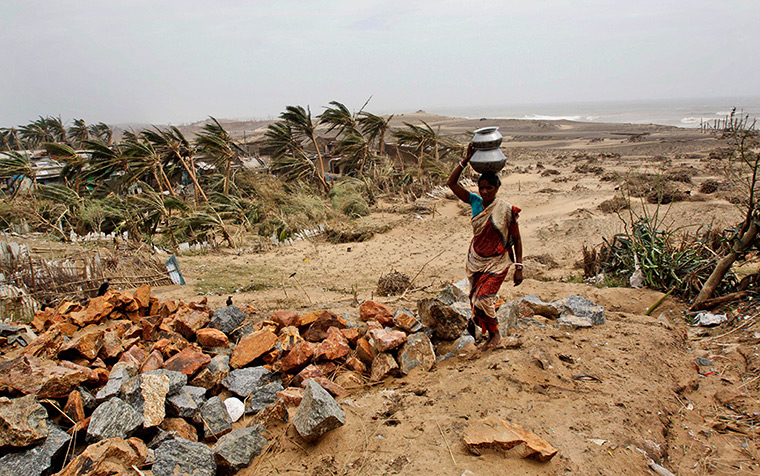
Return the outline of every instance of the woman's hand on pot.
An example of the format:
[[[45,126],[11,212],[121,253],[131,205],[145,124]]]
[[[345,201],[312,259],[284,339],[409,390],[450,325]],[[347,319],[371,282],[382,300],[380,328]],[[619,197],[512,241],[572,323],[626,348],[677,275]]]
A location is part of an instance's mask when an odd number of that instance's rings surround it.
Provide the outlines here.
[[[468,163],[473,155],[475,150],[472,142],[468,144],[468,145],[465,156],[463,160],[463,163]]]

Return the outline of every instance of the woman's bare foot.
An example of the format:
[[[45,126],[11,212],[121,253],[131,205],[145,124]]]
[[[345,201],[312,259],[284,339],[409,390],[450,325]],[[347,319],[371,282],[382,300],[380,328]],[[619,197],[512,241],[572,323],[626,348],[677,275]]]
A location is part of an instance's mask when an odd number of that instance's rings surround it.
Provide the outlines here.
[[[483,346],[483,350],[487,350],[495,348],[500,344],[502,339],[500,333],[496,333],[491,335],[484,345]]]

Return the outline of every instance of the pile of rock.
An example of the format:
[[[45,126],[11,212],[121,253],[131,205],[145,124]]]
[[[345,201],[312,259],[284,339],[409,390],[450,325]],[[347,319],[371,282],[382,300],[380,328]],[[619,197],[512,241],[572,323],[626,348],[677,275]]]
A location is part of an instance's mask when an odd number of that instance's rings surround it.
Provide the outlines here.
[[[475,339],[466,331],[471,317],[466,293],[450,285],[435,299],[420,300],[417,312],[405,309],[394,310],[373,300],[362,303],[358,316],[339,316],[325,309],[301,314],[291,310],[278,310],[265,316],[248,315],[234,305],[211,310],[204,299],[200,302],[158,301],[146,285],[131,292],[109,292],[84,306],[70,301],[38,312],[30,326],[6,325],[0,330],[0,396],[0,444],[0,466],[9,474],[40,475],[60,470],[60,474],[135,474],[149,467],[154,475],[232,473],[250,464],[266,445],[267,430],[288,420],[287,406],[297,407],[292,425],[305,440],[312,441],[345,423],[345,416],[335,398],[372,381],[429,369]],[[500,309],[503,327],[517,325],[522,313],[533,313],[533,300],[530,304],[506,303]],[[244,415],[252,416],[235,426]]]

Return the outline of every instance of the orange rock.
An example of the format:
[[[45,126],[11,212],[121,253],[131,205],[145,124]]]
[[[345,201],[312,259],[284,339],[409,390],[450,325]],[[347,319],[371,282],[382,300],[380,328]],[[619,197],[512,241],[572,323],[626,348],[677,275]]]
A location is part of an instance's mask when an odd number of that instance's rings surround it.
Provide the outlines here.
[[[198,442],[198,435],[195,427],[183,418],[167,418],[158,426],[162,429],[168,432],[175,431],[179,437],[195,442]]]
[[[349,369],[362,374],[367,372],[367,367],[362,361],[355,357],[352,357],[347,360],[345,365]]]
[[[146,284],[137,288],[134,292],[134,299],[138,304],[140,308],[146,308],[150,307],[151,303],[151,287]]]
[[[165,318],[175,313],[178,309],[178,304],[173,300],[168,300],[163,303],[160,308],[158,314]]]
[[[229,340],[226,334],[217,329],[209,328],[198,329],[196,333],[196,339],[199,344],[205,347],[227,347],[229,343]]]
[[[67,433],[72,435],[88,431],[87,430],[90,422],[90,417],[86,417],[84,420],[74,423],[76,424],[66,431]]]
[[[347,338],[343,335],[342,330],[344,329],[339,329],[335,327],[328,327],[326,335],[326,339],[333,340],[339,342],[349,343],[348,342]]]
[[[395,359],[391,354],[383,353],[378,353],[372,363],[370,381],[379,381],[390,375],[397,375],[399,368]]]
[[[75,422],[80,422],[86,418],[81,393],[77,390],[73,390],[69,395],[66,403],[63,409],[64,413]]]
[[[140,367],[140,373],[144,373],[163,368],[164,364],[164,360],[161,352],[157,349],[155,349],[145,359]]]
[[[109,474],[132,475],[139,474],[132,469],[143,467],[148,456],[148,451],[144,442],[136,438],[125,440],[118,438],[111,438],[93,444],[88,447],[65,467],[55,476],[96,476]]]
[[[356,357],[366,364],[371,364],[375,356],[375,352],[370,345],[368,341],[364,338],[358,338],[356,346]]]
[[[243,367],[273,348],[277,340],[277,336],[272,332],[266,329],[261,330],[247,335],[242,338],[233,351],[230,361],[230,366],[235,369]]]
[[[108,296],[99,296],[90,300],[86,309],[69,314],[71,321],[82,327],[88,324],[97,323],[99,322],[111,313],[114,309],[114,304],[110,302]]]
[[[327,336],[327,331],[331,326],[340,329],[347,327],[345,320],[330,311],[319,311],[317,319],[309,326],[307,330],[302,333],[303,338],[312,342],[318,342],[324,340]]]
[[[148,315],[158,315],[160,311],[161,304],[158,298],[150,296],[150,307],[148,311],[147,312]]]
[[[52,330],[60,330],[61,334],[66,336],[72,338],[79,329],[76,325],[66,321],[62,321],[64,322],[59,322],[51,325],[50,328]]]
[[[274,348],[261,356],[262,360],[267,364],[272,365],[276,363],[280,357],[282,352],[278,348]]]
[[[402,329],[407,332],[413,332],[417,330],[421,327],[421,323],[419,321],[415,316],[410,313],[405,311],[399,310],[394,316],[393,321],[394,325]]]
[[[84,329],[80,331],[78,336],[61,345],[59,354],[69,355],[75,353],[89,360],[93,360],[97,357],[98,353],[103,345],[104,329]]]
[[[191,346],[186,348],[166,361],[164,365],[165,369],[177,371],[187,375],[190,378],[209,363],[211,359],[210,357],[194,347]]]
[[[304,327],[309,325],[316,321],[319,317],[321,311],[314,311],[316,312],[311,312],[304,315],[300,316],[296,324],[299,327]]]
[[[120,339],[116,331],[111,330],[104,333],[102,346],[99,354],[102,359],[110,359],[118,357],[124,350]]]
[[[22,350],[24,355],[38,357],[49,357],[51,358],[57,355],[60,346],[63,339],[60,330],[52,329],[40,335]]]
[[[7,392],[15,392],[35,395],[39,398],[66,398],[73,389],[85,382],[98,383],[97,371],[65,361],[58,363],[49,360],[28,356],[24,356],[0,362],[0,389]]]
[[[315,354],[315,359],[337,360],[345,356],[350,352],[350,348],[346,340],[340,334],[340,339],[336,338],[328,338],[321,342],[318,347]]]
[[[365,321],[369,321],[374,320],[378,321],[381,325],[386,326],[393,324],[393,314],[390,308],[387,306],[378,302],[369,300],[364,302],[360,307],[360,318]]]
[[[277,310],[273,312],[271,320],[277,323],[279,327],[284,327],[293,326],[297,324],[299,320],[299,314],[292,310]]]
[[[193,310],[186,313],[177,313],[173,322],[173,329],[181,334],[188,339],[192,339],[196,332],[207,324],[211,319],[206,311]]]
[[[474,453],[478,455],[483,448],[491,448],[507,450],[521,444],[525,444],[524,458],[534,458],[540,461],[548,461],[557,454],[557,450],[539,436],[526,430],[517,424],[502,420],[494,416],[470,423],[463,436],[465,444]]]
[[[350,328],[340,329],[340,331],[343,336],[351,345],[355,345],[357,341],[360,336],[359,328],[352,327],[354,328]]]
[[[300,372],[296,376],[291,383],[295,385],[301,386],[304,381],[310,378],[319,377],[323,377],[325,376],[320,368],[315,365],[311,364],[306,367]]]
[[[146,352],[142,348],[137,345],[131,345],[127,351],[123,353],[119,359],[119,361],[128,362],[135,364],[135,366],[139,368],[147,356]]]
[[[284,352],[291,350],[296,344],[303,341],[303,338],[301,337],[297,327],[289,326],[290,327],[285,327],[280,331],[278,341]]]
[[[282,372],[289,372],[298,371],[309,363],[312,359],[314,355],[314,345],[306,341],[301,341],[294,346],[281,360],[282,368]]]

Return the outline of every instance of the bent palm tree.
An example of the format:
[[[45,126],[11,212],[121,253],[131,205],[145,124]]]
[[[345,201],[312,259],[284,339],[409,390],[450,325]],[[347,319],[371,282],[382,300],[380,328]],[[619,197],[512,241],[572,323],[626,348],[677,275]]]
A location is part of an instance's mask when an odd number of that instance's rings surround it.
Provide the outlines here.
[[[382,156],[384,154],[385,136],[386,132],[390,129],[390,122],[394,115],[391,115],[386,118],[367,112],[360,112],[358,122],[362,131],[367,137],[368,142],[378,140],[378,154]]]
[[[231,177],[232,162],[239,161],[242,149],[235,144],[232,138],[224,128],[215,118],[210,116],[212,122],[204,125],[202,133],[198,134],[195,142],[198,150],[211,158],[212,163],[218,170],[223,168],[224,176],[224,194],[228,194]]]
[[[328,128],[327,133],[331,132],[336,129],[339,129],[337,135],[358,133],[357,126],[357,121],[355,115],[349,111],[347,107],[341,103],[336,101],[331,101],[329,104],[333,107],[327,107],[323,113],[319,116],[321,124],[327,124]]]
[[[198,201],[198,193],[205,202],[208,198],[198,182],[193,159],[193,150],[190,144],[179,129],[173,125],[169,129],[163,130],[156,128],[153,130],[145,130],[140,133],[145,139],[152,143],[156,150],[162,155],[164,162],[172,163],[173,162],[180,164],[187,174],[195,187],[196,199]]]
[[[311,140],[314,147],[315,147],[319,163],[319,171],[318,180],[327,193],[330,188],[325,179],[325,174],[323,160],[316,138],[315,132],[316,126],[312,120],[309,108],[305,109],[301,106],[287,106],[285,112],[281,113],[280,118],[286,121],[291,128]]]
[[[69,128],[67,134],[70,142],[77,147],[81,147],[83,142],[89,139],[89,129],[84,120],[82,119],[74,119],[74,125]]]
[[[22,153],[15,151],[8,151],[0,153],[0,179],[10,179],[10,184],[13,188],[13,193],[11,201],[15,198],[20,188],[19,185],[23,181],[24,177],[28,177],[32,182],[33,188],[36,183],[36,172],[31,163],[30,157],[26,153]]]

